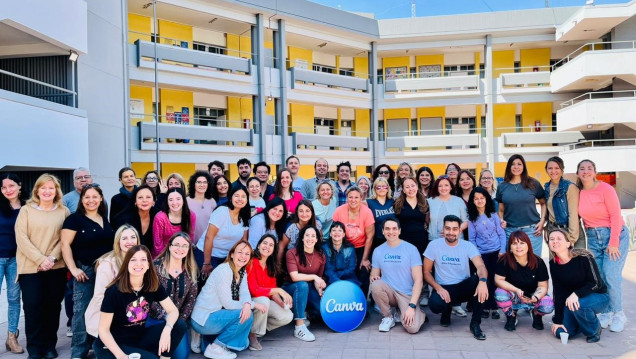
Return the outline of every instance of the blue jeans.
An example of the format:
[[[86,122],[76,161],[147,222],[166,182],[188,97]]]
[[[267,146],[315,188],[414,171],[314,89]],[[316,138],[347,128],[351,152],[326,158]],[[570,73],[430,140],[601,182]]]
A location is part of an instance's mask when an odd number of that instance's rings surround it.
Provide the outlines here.
[[[541,257],[542,251],[543,240],[543,236],[541,235],[538,236],[534,235],[534,229],[535,225],[531,225],[528,227],[514,227],[508,226],[504,229],[507,240],[508,240],[511,234],[516,231],[522,231],[527,234],[531,242],[533,251],[537,256]]]
[[[248,337],[253,321],[253,314],[244,322],[240,324],[240,309],[234,310],[221,309],[210,314],[203,326],[191,319],[191,326],[197,332],[203,335],[208,335],[219,334],[214,342],[218,345],[238,351],[245,350],[248,346]]]
[[[623,310],[622,299],[622,272],[626,261],[629,248],[629,232],[627,227],[623,226],[619,239],[619,248],[621,255],[620,259],[616,261],[610,259],[606,251],[609,244],[610,234],[610,228],[606,227],[588,228],[586,232],[588,240],[588,249],[594,256],[602,276],[608,288],[609,300],[608,312],[619,312]]]
[[[179,343],[177,347],[173,352],[172,359],[187,359],[189,355],[190,351],[189,338],[189,332],[187,329],[182,339]],[[146,321],[146,328],[159,324],[163,324],[165,327],[165,320],[160,320],[148,317]]]
[[[86,332],[85,319],[84,314],[93,296],[95,283],[96,274],[93,266],[85,265],[76,261],[77,268],[81,269],[89,279],[83,282],[79,282],[74,278],[72,279],[73,287],[73,314],[71,326],[73,332],[71,354],[71,358],[85,358],[92,344],[90,338]]]
[[[295,320],[306,319],[305,311],[307,311],[311,315],[316,316],[320,316],[320,302],[321,298],[312,282],[301,281],[297,282],[285,283],[281,288],[292,296],[293,300],[292,312]]]
[[[580,308],[572,312],[566,305],[564,309],[563,324],[571,337],[579,333],[581,333],[587,337],[594,335],[599,330],[600,324],[596,314],[605,312],[607,309],[609,298],[607,293],[593,293],[585,297],[579,299]],[[556,337],[559,338],[561,330],[557,330]]]
[[[3,277],[7,277],[6,278],[8,309],[8,331],[15,334],[17,332],[20,313],[20,307],[21,293],[19,284],[16,282],[17,268],[16,257],[10,257],[8,258],[0,258],[0,286],[1,286]]]

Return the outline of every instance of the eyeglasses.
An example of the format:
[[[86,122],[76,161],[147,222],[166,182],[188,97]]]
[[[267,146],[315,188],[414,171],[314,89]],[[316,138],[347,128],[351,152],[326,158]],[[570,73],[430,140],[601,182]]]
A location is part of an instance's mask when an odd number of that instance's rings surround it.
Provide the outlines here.
[[[381,175],[387,175],[391,173],[388,171],[378,171],[378,174]]]
[[[83,176],[77,176],[76,175],[75,180],[79,180],[78,181],[83,179],[86,180],[90,179],[93,177],[90,175],[85,175]]]
[[[495,178],[491,177],[483,177],[480,179],[485,180],[492,180]]]
[[[451,178],[447,175],[441,175],[437,178],[440,179],[448,179]]]
[[[156,177],[147,177],[146,180],[148,182],[157,182],[158,180],[158,178]]]
[[[198,185],[205,185],[209,183],[206,181],[196,181],[195,183]]]
[[[388,189],[388,186],[384,185],[379,185],[381,186],[376,186],[375,188],[376,190],[383,189]]]
[[[263,171],[259,171],[261,170],[257,171],[254,173],[259,174],[269,174],[269,172],[265,170]]]
[[[450,166],[447,170],[447,172],[456,172],[458,171],[457,168],[451,167]]]
[[[99,185],[97,184],[86,184],[81,187],[83,188],[99,188]]]
[[[174,244],[169,245],[174,248],[187,249],[190,247],[190,246],[191,245],[187,244],[180,245]]]

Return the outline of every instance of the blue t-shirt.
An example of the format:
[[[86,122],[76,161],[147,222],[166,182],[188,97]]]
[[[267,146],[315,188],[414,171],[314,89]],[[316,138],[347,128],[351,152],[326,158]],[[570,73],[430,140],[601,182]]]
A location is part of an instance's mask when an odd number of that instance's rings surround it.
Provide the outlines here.
[[[540,219],[540,215],[537,211],[536,204],[536,200],[545,198],[544,189],[538,181],[533,178],[534,189],[529,188],[525,188],[520,184],[511,184],[507,182],[502,183],[497,187],[496,200],[500,203],[504,205],[504,213],[503,218],[507,223],[507,227],[522,227],[538,223]]]
[[[430,242],[424,253],[425,257],[434,262],[435,276],[435,281],[441,285],[451,285],[459,283],[470,277],[470,271],[469,264],[471,259],[480,255],[476,247],[470,242],[458,239],[456,246],[449,246],[444,239],[438,239]]]
[[[380,204],[377,199],[367,199],[367,204],[373,215],[375,220],[375,232],[374,237],[382,240],[386,240],[385,239],[382,229],[385,220],[389,218],[396,218],[393,206],[395,200],[391,199],[386,199],[384,205]]]
[[[390,247],[386,242],[376,248],[373,253],[372,260],[372,264],[373,268],[381,269],[381,279],[392,288],[398,292],[411,296],[414,283],[411,271],[413,267],[422,265],[421,257],[415,246],[403,240],[395,247]]]

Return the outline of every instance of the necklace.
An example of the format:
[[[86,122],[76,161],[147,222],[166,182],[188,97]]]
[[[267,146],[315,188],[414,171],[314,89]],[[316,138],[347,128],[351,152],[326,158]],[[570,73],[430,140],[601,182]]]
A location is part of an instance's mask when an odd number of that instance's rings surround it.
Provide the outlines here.
[[[132,290],[135,294],[135,296],[139,296],[139,292],[140,292],[142,288],[141,288],[137,290],[133,289]]]
[[[518,184],[513,184],[514,188],[515,188],[515,192],[517,192],[519,187],[519,184],[521,183],[516,183]]]
[[[312,251],[311,256],[311,261],[308,261],[309,265],[309,267],[312,267],[312,265],[314,257],[314,253]]]

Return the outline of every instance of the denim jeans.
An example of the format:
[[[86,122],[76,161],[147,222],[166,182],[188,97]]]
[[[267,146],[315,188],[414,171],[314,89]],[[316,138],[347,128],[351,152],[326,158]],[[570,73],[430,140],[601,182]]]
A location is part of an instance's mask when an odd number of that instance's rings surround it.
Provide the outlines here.
[[[189,355],[190,351],[189,330],[186,330],[184,335],[177,347],[173,352],[172,359],[187,359]],[[161,320],[148,317],[146,321],[146,328],[156,325],[161,324],[165,325],[165,320]]]
[[[320,302],[321,298],[314,286],[314,282],[299,281],[300,282],[285,283],[282,288],[284,290],[292,296],[293,300],[293,307],[291,308],[294,315],[294,319],[300,320],[301,319],[307,319],[305,314],[306,310],[311,316],[320,316]]]
[[[580,308],[578,310],[572,311],[565,305],[564,311],[563,324],[571,337],[579,333],[581,333],[587,337],[594,335],[599,329],[600,323],[596,315],[597,314],[606,312],[609,300],[609,297],[607,293],[593,293],[585,297],[579,299]],[[559,338],[561,330],[557,330],[556,337]]]
[[[611,259],[606,251],[609,244],[610,234],[610,228],[606,227],[588,228],[586,230],[588,241],[588,248],[594,256],[602,276],[608,288],[609,300],[608,312],[619,312],[623,310],[622,297],[622,272],[626,261],[629,248],[629,232],[627,227],[623,225],[619,239],[619,248],[621,255],[620,259],[616,261]]]
[[[17,332],[20,313],[20,307],[21,293],[19,284],[16,282],[17,268],[16,257],[11,257],[7,258],[0,258],[0,287],[4,276],[6,278],[8,309],[8,331],[15,334]]]
[[[96,274],[93,266],[83,264],[76,261],[77,268],[81,269],[89,279],[83,282],[79,282],[74,278],[72,279],[73,283],[73,314],[71,327],[73,332],[71,352],[71,358],[85,358],[92,344],[86,330],[84,314],[93,296]]]
[[[502,310],[506,316],[512,316],[515,310],[525,309],[530,310],[536,309],[536,315],[545,315],[553,312],[554,308],[554,304],[552,298],[546,295],[536,304],[530,303],[523,303],[516,294],[500,288],[496,288],[494,297],[497,304]]]
[[[541,257],[542,254],[543,236],[541,235],[538,236],[534,235],[534,231],[535,225],[531,225],[527,227],[514,227],[508,226],[504,229],[507,240],[512,233],[519,230],[525,232],[528,236],[531,242],[533,251],[537,256]]]
[[[208,335],[219,334],[214,342],[218,345],[238,351],[245,350],[248,346],[248,337],[253,321],[253,314],[243,323],[239,323],[241,310],[239,309],[233,310],[221,309],[210,314],[203,326],[191,319],[191,325],[194,330],[202,335]]]

